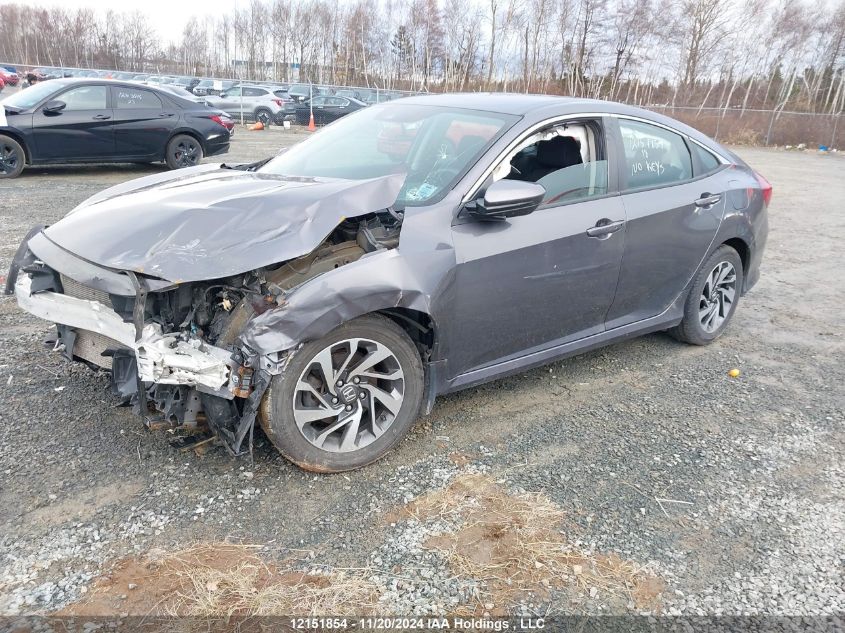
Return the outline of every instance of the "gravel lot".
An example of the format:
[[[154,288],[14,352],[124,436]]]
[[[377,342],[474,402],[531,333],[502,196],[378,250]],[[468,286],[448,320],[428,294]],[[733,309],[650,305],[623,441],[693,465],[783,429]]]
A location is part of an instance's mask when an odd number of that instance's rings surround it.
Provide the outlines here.
[[[845,433],[843,429],[843,241],[845,237],[845,162],[840,156],[741,148],[738,152],[774,184],[770,234],[761,282],[741,303],[731,327],[718,342],[706,348],[688,347],[658,333],[443,398],[396,451],[372,467],[344,475],[315,477],[280,459],[260,434],[254,460],[233,460],[218,448],[201,455],[171,449],[166,432],[146,433],[129,409],[115,408],[104,376],[67,363],[41,346],[50,326],[19,311],[11,297],[0,301],[0,614],[46,613],[91,595],[90,586],[119,559],[177,550],[193,543],[258,543],[261,558],[307,569],[359,569],[375,589],[380,611],[395,614],[447,613],[462,608],[491,613],[839,614],[845,610]],[[580,563],[568,574],[527,582],[524,593],[503,598],[490,580],[456,568],[442,539],[457,541],[467,515],[414,513],[407,510],[458,481],[488,481],[505,500],[536,492],[564,518],[556,534],[578,560],[624,560],[630,573],[655,580],[649,601],[640,600],[631,589],[590,578],[579,582]],[[0,268],[5,272],[24,232],[35,223],[53,223],[79,202],[107,186],[162,169],[158,167],[121,166],[30,169],[16,181],[0,181]],[[227,162],[258,160],[304,137],[304,132],[238,130]],[[734,366],[743,372],[735,380],[726,375]],[[112,613],[124,612],[117,597]]]

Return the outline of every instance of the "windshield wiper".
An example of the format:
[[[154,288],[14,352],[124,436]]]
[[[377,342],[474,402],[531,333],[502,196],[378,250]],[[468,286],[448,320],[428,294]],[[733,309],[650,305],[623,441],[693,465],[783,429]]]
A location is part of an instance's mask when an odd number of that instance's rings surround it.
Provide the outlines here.
[[[257,170],[269,162],[274,157],[270,157],[256,162],[244,164],[235,165],[221,164],[221,168],[225,169],[247,171],[253,172]]]

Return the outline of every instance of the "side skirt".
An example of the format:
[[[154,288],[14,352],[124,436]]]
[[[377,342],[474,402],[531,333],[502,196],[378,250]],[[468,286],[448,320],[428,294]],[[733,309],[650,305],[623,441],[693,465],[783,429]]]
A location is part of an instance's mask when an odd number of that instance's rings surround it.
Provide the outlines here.
[[[438,395],[472,387],[496,379],[523,372],[552,362],[583,353],[614,343],[638,337],[645,334],[670,328],[678,324],[683,319],[683,301],[676,300],[664,313],[641,321],[609,330],[584,338],[548,348],[531,354],[467,372],[443,383],[437,391]],[[682,297],[686,298],[686,293],[682,293]]]

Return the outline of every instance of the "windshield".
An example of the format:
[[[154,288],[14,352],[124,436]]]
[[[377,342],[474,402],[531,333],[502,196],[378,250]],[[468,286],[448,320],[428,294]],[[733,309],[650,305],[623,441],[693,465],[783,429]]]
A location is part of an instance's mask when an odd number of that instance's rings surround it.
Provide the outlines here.
[[[49,82],[39,83],[11,95],[0,101],[5,106],[21,109],[27,109],[32,107],[60,89],[66,84],[54,80]]]
[[[372,106],[347,116],[276,157],[258,170],[264,173],[301,177],[320,177],[363,180],[399,173],[407,174],[396,204],[399,208],[430,203],[442,198],[490,145],[519,118],[511,115],[438,106],[386,104]]]

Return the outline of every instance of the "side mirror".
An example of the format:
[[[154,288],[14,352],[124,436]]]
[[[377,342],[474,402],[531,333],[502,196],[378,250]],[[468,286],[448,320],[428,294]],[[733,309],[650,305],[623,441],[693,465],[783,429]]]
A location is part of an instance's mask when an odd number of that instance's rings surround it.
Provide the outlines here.
[[[59,100],[52,100],[47,102],[43,108],[43,112],[51,114],[56,114],[60,112],[66,108],[66,102]]]
[[[218,96],[222,98],[226,97],[228,96],[226,92],[225,91],[221,91]]]
[[[493,183],[486,190],[483,199],[468,203],[465,208],[469,215],[480,220],[503,220],[510,217],[516,217],[529,214],[538,208],[546,194],[545,187],[536,183],[504,179]]]

